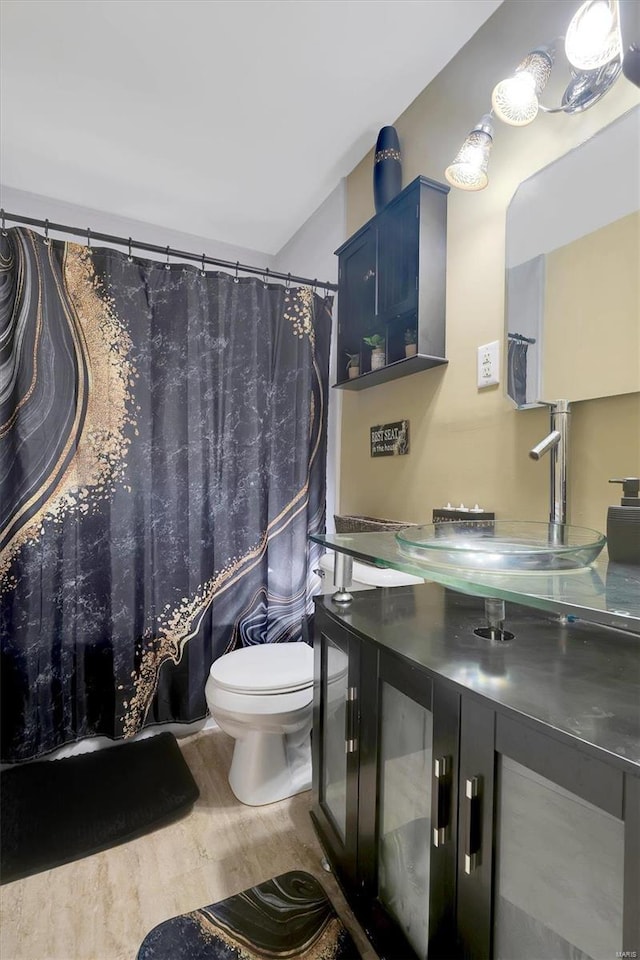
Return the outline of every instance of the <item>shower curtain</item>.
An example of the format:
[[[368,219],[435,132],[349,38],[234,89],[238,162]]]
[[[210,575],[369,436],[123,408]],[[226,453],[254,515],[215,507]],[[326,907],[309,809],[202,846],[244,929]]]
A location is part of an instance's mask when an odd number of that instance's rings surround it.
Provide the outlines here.
[[[28,230],[16,227],[0,239],[0,612],[3,763],[29,759],[86,736],[131,737],[148,723],[193,721],[207,714],[203,688],[213,659],[241,645],[300,640],[319,548],[309,544],[307,534],[324,530],[327,389],[331,305],[306,287],[294,288],[185,266],[134,259],[118,251],[47,240]]]

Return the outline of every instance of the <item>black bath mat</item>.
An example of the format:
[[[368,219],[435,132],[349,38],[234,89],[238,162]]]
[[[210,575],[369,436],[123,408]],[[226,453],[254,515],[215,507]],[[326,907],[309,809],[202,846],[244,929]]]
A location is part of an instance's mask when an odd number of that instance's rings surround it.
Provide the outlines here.
[[[246,960],[283,957],[300,960],[360,960],[360,956],[350,935],[340,920],[317,880],[311,874],[301,871],[291,871],[217,903],[163,922],[150,931],[139,948],[136,960]]]
[[[3,884],[87,856],[132,839],[173,820],[187,811],[199,796],[199,791],[173,735],[167,732],[136,742],[126,743],[91,753],[55,761],[41,761],[3,770],[0,776],[0,878]]]

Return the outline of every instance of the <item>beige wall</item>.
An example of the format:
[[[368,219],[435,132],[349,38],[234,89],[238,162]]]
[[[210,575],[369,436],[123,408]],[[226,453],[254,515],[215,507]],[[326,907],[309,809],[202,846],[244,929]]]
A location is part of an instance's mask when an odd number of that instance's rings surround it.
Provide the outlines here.
[[[549,468],[547,458],[537,463],[528,458],[528,451],[548,430],[547,410],[516,411],[504,395],[505,362],[499,387],[476,389],[476,347],[504,336],[505,211],[518,183],[588,137],[640,101],[639,90],[622,78],[608,96],[584,114],[571,117],[542,115],[529,127],[520,130],[497,123],[489,187],[471,195],[454,189],[449,193],[447,276],[447,365],[361,391],[343,391],[340,510],[428,523],[433,507],[449,501],[493,509],[500,518],[545,519],[548,512]],[[443,182],[443,172],[470,128],[489,107],[492,87],[501,77],[509,75],[528,50],[563,33],[575,5],[524,0],[506,0],[489,21],[395,123],[402,145],[404,186],[421,174]],[[607,504],[617,500],[607,478],[640,473],[640,394],[577,403],[573,406],[569,496],[571,521],[604,530]],[[373,215],[371,152],[347,178],[347,232],[349,236]],[[371,459],[369,455],[369,426],[409,418],[412,451],[405,457]]]
[[[586,399],[640,391],[640,210],[550,252],[545,259],[545,287],[542,398],[565,396]]]

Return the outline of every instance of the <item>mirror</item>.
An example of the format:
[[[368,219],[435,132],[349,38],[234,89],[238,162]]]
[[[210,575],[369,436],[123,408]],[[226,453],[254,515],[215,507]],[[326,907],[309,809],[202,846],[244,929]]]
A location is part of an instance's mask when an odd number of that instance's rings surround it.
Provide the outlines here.
[[[640,391],[640,107],[635,107],[585,142],[519,185],[507,211],[506,265],[506,329],[508,362],[507,393],[519,409],[562,398],[575,401]]]

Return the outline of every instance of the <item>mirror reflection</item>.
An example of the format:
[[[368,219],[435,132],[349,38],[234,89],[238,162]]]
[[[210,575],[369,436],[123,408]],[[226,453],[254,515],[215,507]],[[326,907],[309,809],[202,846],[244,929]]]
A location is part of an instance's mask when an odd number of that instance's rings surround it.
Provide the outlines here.
[[[521,184],[507,211],[506,329],[508,358],[508,395],[519,408],[563,398],[574,401],[640,391],[640,107],[635,107],[591,138]]]

